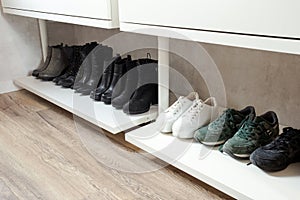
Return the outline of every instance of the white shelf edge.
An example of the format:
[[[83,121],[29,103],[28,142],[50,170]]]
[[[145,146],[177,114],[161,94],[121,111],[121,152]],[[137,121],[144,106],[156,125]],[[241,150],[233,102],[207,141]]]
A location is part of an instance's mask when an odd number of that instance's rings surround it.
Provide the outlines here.
[[[253,165],[247,166],[245,162],[241,162],[222,154],[215,148],[202,160],[200,160],[197,154],[200,148],[207,148],[200,143],[194,143],[190,140],[180,140],[170,135],[163,134],[154,131],[157,129],[154,122],[148,125],[125,134],[125,140],[130,143],[151,154],[179,169],[200,180],[233,197],[239,199],[276,199],[281,200],[299,196],[300,192],[297,188],[298,183],[300,183],[300,174],[298,169],[300,165],[300,163],[295,164],[282,171],[271,174],[266,173]],[[179,151],[174,145],[174,143],[177,144],[178,148],[185,147],[182,151],[182,155],[177,155],[176,159],[168,154],[167,156],[166,149],[163,151],[159,151],[173,142],[173,145],[169,150]],[[294,173],[296,173],[296,176],[289,176]]]
[[[73,24],[101,28],[110,29],[114,29],[119,28],[119,24],[117,20],[116,23],[114,20],[106,19],[97,19],[81,17],[73,16],[62,15],[58,14],[46,13],[34,11],[19,10],[19,9],[8,8],[4,7],[3,10],[4,13],[34,18],[46,20],[54,21]]]
[[[118,110],[114,109],[111,105],[106,105],[101,102],[95,102],[87,96],[79,96],[79,94],[75,94],[73,90],[61,88],[57,86],[52,82],[44,82],[29,76],[27,77],[19,78],[15,80],[15,84],[37,95],[62,108],[72,113],[77,116],[82,118],[91,123],[112,133],[112,134],[116,134],[134,127],[141,124],[146,123],[153,120],[157,117],[157,106],[152,106],[149,112],[143,114],[137,115],[126,115],[122,110]],[[74,102],[77,105],[74,109]]]
[[[223,45],[237,47],[253,49],[268,51],[277,52],[281,53],[300,54],[300,40],[286,39],[258,36],[252,36],[235,34],[225,33],[220,33],[197,30],[186,29],[182,28],[163,27],[154,25],[149,25],[137,24],[126,22],[120,22],[120,30],[123,31],[131,32],[149,35],[165,37],[184,40]]]

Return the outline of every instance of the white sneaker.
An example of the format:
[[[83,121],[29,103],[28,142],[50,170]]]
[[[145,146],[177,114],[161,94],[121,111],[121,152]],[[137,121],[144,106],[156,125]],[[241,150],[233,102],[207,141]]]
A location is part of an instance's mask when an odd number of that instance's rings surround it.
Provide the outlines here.
[[[198,100],[199,98],[198,93],[196,92],[192,92],[187,96],[186,97],[180,96],[176,102],[175,102],[167,109],[161,114],[157,121],[161,121],[159,122],[162,123],[162,127],[160,131],[163,133],[168,133],[172,132],[172,128],[173,124],[186,110],[190,108],[190,107],[193,103],[194,100]]]
[[[195,131],[199,128],[206,125],[211,121],[214,120],[217,109],[217,105],[215,97],[211,97],[209,98],[203,102],[203,101],[199,99],[194,101],[192,106],[182,115],[177,119],[172,128],[173,136],[180,138],[186,139],[189,138],[193,138],[194,134]]]

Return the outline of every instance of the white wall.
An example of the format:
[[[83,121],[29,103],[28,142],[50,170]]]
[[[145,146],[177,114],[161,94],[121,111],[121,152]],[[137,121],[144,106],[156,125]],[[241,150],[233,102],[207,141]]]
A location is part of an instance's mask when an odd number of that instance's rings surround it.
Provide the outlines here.
[[[41,51],[39,33],[38,28],[38,24],[36,19],[20,17],[6,14],[3,14],[1,4],[0,5],[0,93],[10,92],[19,89],[13,84],[13,80],[18,77],[26,76],[31,71],[39,65],[41,61]]]

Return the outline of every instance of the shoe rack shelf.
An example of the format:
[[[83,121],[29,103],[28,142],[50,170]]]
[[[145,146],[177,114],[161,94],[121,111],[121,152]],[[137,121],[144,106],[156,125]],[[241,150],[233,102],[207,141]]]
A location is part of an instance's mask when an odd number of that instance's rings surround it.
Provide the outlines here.
[[[118,0],[87,0],[83,1],[61,0],[42,1],[38,0],[25,0],[21,1],[17,0],[2,0],[3,11],[4,13],[18,15],[27,17],[36,18],[42,20],[48,20],[67,23],[110,29],[117,28],[119,27],[118,6]]]
[[[300,17],[299,9],[300,5],[300,1],[293,1],[287,4],[283,1],[262,0],[253,0],[248,2],[235,0],[228,0],[224,1],[220,0],[191,0],[187,1],[159,0],[152,0],[150,4],[139,0],[119,0],[120,30],[125,31],[178,39],[209,43],[255,49],[296,54],[300,54],[300,28],[295,25]]]
[[[267,173],[261,170],[257,167],[253,165],[247,165],[248,160],[243,161],[239,161],[221,153],[216,147],[212,149],[191,140],[181,140],[169,134],[162,134],[158,131],[155,122],[130,132],[125,135],[125,139],[129,142],[175,167],[214,187],[237,199],[251,199],[260,200],[270,199],[275,200],[294,199],[300,195],[299,189],[300,177],[300,170],[299,172],[300,163],[291,164],[284,170],[274,173]]]
[[[154,120],[157,116],[157,106],[152,106],[148,112],[143,114],[137,115],[129,115],[125,114],[122,110],[118,110],[114,109],[111,105],[106,105],[102,102],[96,102],[92,100],[89,96],[81,96],[80,94],[74,93],[74,91],[70,89],[65,89],[57,86],[52,82],[44,82],[35,78],[30,76],[31,77],[25,77],[19,78],[15,80],[15,84],[45,99],[82,118],[112,133],[112,134],[116,134],[120,132],[131,128],[138,125]]]

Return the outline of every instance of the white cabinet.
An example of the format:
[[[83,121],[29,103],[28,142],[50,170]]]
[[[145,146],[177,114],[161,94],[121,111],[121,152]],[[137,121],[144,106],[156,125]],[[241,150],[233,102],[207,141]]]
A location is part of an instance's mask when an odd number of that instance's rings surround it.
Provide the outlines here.
[[[294,0],[287,1],[277,0],[251,0],[242,1],[234,0],[200,0],[178,1],[166,0],[162,1],[158,0],[147,1],[143,0],[119,0],[121,29],[125,31],[130,31],[176,38],[228,45],[242,47],[283,52],[300,54],[300,26],[296,26],[300,17],[300,1]]]
[[[5,13],[15,14],[24,16],[56,21],[78,24],[83,25],[99,27],[104,28],[117,28],[119,24],[118,21],[118,11],[117,0],[79,0],[75,1],[69,0],[53,0],[49,1],[33,0],[3,0],[2,3],[3,9]]]

